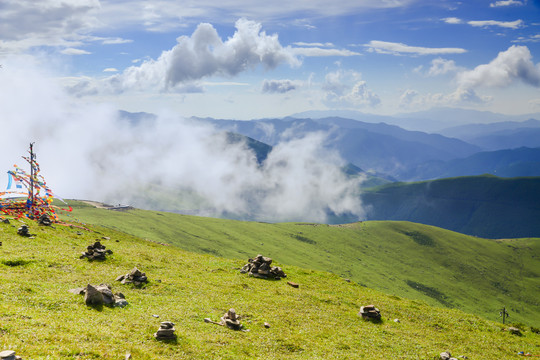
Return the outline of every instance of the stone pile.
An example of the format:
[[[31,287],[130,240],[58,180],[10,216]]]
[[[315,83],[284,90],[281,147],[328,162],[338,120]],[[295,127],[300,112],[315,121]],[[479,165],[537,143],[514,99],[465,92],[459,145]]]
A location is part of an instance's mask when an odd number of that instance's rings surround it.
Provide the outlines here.
[[[11,350],[5,350],[0,352],[0,359],[3,360],[21,360],[23,359],[19,356],[14,355],[16,354],[15,351]]]
[[[27,225],[22,225],[22,226],[18,228],[17,233],[18,235],[26,237],[30,237],[34,235],[32,234],[30,234],[29,229]]]
[[[269,279],[278,279],[285,278],[286,275],[280,267],[271,266],[272,260],[271,258],[265,257],[262,255],[258,255],[254,258],[248,259],[248,263],[243,266],[240,271],[242,273],[247,273],[251,276],[259,278]]]
[[[52,225],[52,221],[50,217],[46,214],[42,214],[38,219],[38,223],[41,225],[46,226],[50,226]]]
[[[80,259],[87,258],[91,261],[96,260],[104,260],[106,259],[106,255],[114,253],[110,250],[105,250],[106,247],[103,245],[98,241],[97,241],[92,245],[87,246],[87,251],[83,252],[81,256],[80,255]]]
[[[236,330],[241,330],[243,325],[239,322],[239,318],[233,308],[230,308],[221,318],[220,324],[226,326],[231,329]]]
[[[101,284],[97,286],[93,286],[89,284],[84,288],[78,288],[69,290],[71,293],[83,295],[86,305],[90,306],[94,306],[98,307],[103,305],[117,307],[124,307],[129,303],[125,300],[125,296],[121,293],[113,294],[110,286],[106,284]]]
[[[148,280],[146,274],[142,272],[136,267],[135,266],[128,274],[122,275],[116,278],[116,281],[120,281],[123,284],[133,284],[136,286],[140,286],[148,282]]]
[[[381,315],[379,309],[378,309],[373,305],[369,305],[365,306],[362,306],[358,315],[362,316],[363,319],[370,320],[379,320],[381,319]]]
[[[169,321],[164,321],[166,322],[161,322],[160,327],[154,335],[154,337],[158,340],[175,340],[177,337],[177,335],[173,333],[175,332],[174,323],[173,323]]]

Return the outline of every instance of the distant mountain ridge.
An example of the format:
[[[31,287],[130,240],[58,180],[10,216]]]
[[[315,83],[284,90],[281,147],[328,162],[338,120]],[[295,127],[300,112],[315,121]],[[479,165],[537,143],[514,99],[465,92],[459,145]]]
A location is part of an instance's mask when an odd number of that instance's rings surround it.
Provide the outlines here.
[[[491,176],[473,176],[471,177],[449,178],[411,183],[392,183],[364,192],[362,196],[363,204],[369,208],[367,220],[403,220],[436,226],[465,234],[489,238],[540,237],[540,177],[502,178]]]

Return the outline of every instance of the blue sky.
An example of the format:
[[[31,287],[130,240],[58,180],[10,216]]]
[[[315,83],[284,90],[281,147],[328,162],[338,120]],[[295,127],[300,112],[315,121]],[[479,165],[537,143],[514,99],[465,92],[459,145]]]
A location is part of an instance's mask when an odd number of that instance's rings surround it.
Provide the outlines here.
[[[540,112],[540,1],[524,0],[457,1],[377,0],[257,2],[250,0],[199,1],[141,0],[3,0],[0,6],[0,71],[9,72],[25,63],[41,69],[78,101],[108,103],[123,110],[153,112],[168,111],[186,116],[245,119],[284,116],[308,110],[349,109],[368,113],[389,114],[418,111],[436,107],[457,107],[513,114]]]

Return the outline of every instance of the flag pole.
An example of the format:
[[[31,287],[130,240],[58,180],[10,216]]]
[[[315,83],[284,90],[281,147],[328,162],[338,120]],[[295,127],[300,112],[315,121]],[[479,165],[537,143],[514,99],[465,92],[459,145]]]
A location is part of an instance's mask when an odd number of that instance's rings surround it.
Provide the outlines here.
[[[33,218],[34,197],[34,158],[33,147],[34,143],[30,143],[30,191],[29,198],[30,196],[29,213],[29,218]]]

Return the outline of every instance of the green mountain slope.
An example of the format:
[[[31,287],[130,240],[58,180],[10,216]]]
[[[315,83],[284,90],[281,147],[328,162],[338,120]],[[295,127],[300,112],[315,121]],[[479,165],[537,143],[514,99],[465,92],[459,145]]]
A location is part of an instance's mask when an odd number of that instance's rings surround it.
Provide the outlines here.
[[[331,272],[369,287],[396,295],[425,301],[432,305],[456,308],[494,320],[498,318],[499,309],[505,306],[510,309],[514,320],[530,324],[540,324],[540,239],[490,240],[464,235],[439,228],[406,222],[381,222],[373,221],[337,226],[302,223],[284,223],[274,224],[207,218],[152,211],[136,210],[121,212],[99,209],[83,203],[76,203],[75,212],[80,219],[86,222],[106,226],[154,241],[169,243],[186,250],[237,259],[246,259],[259,253],[277,259],[284,264]]]
[[[540,236],[540,177],[506,178],[485,175],[467,177],[451,178],[411,183],[394,183],[375,188],[370,191],[365,191],[362,198],[364,205],[370,208],[368,220],[406,220],[440,227],[467,234],[489,238],[508,238]]]
[[[123,359],[129,353],[132,359],[323,359],[434,359],[440,352],[448,350],[455,356],[464,355],[471,359],[493,359],[512,358],[520,351],[537,353],[540,348],[540,335],[522,325],[523,336],[516,336],[502,330],[505,326],[454,310],[428,307],[425,303],[382,294],[352,282],[347,282],[338,276],[288,265],[275,258],[288,275],[288,280],[299,284],[299,288],[293,288],[284,281],[268,281],[249,277],[236,270],[246,262],[192,253],[103,228],[90,227],[92,231],[60,226],[42,227],[29,223],[34,238],[18,237],[16,230],[20,223],[11,221],[16,225],[0,224],[0,349],[12,349],[25,359]],[[108,308],[96,309],[85,305],[82,296],[67,292],[71,289],[89,284],[109,283],[114,292],[122,292],[129,304],[126,308]],[[236,309],[247,332],[236,331],[203,322],[204,317],[217,321],[230,308]],[[97,239],[114,252],[104,261],[89,262],[79,258],[80,252]],[[116,276],[125,274],[135,266],[145,272],[151,281],[144,288],[137,288],[114,281]],[[162,320],[176,323],[177,341],[159,342],[153,336]],[[382,322],[374,323],[363,320],[357,315],[360,305],[375,304],[382,312]],[[153,220],[161,215],[137,212],[118,214],[127,217],[137,215],[147,227],[164,225]],[[187,232],[204,224],[190,217],[193,226],[182,223]],[[235,227],[221,226],[221,238],[228,239],[223,233]],[[210,222],[206,228],[208,233],[219,230]]]

